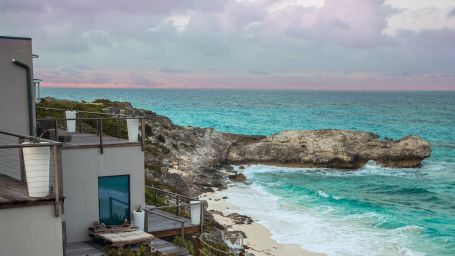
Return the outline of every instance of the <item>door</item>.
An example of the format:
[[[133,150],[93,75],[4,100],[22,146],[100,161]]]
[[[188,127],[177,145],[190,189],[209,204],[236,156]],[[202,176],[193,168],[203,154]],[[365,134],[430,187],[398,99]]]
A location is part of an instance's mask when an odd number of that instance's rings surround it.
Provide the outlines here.
[[[99,210],[99,222],[108,225],[118,225],[123,224],[125,220],[130,221],[130,190],[129,175],[122,175],[120,176],[106,176],[98,178]]]

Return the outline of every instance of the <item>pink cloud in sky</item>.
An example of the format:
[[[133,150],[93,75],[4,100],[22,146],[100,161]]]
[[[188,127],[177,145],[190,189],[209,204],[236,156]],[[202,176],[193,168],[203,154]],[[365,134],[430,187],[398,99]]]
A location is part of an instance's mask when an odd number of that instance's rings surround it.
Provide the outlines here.
[[[246,73],[240,75],[236,73],[226,74],[220,74],[214,77],[209,73],[188,73],[177,75],[161,75],[156,72],[152,72],[149,76],[156,76],[153,84],[141,83],[132,83],[130,79],[123,80],[118,78],[125,77],[129,77],[131,74],[116,74],[118,77],[114,83],[106,82],[95,83],[87,81],[80,81],[68,82],[64,81],[56,82],[43,82],[42,87],[86,88],[138,88],[142,89],[159,88],[207,89],[219,88],[222,89],[295,89],[318,90],[453,90],[451,86],[455,81],[455,76],[448,74],[427,74],[423,75],[406,73],[400,74],[393,73],[389,74],[365,73],[310,73],[292,74],[288,73],[280,74]],[[141,76],[140,82],[153,80]]]

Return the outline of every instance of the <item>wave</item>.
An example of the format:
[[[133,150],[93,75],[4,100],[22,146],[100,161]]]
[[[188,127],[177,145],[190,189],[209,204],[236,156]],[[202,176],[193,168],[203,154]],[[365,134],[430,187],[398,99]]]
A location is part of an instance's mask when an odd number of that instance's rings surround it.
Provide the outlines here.
[[[336,200],[340,200],[344,199],[343,197],[339,196],[334,196],[327,193],[323,191],[319,190],[318,192],[317,190],[317,194],[322,197],[324,198],[328,198]]]
[[[249,185],[237,185],[222,193],[229,193],[229,203],[238,206],[233,208],[256,219],[271,230],[274,239],[281,243],[299,244],[306,249],[331,255],[424,255],[428,254],[449,255],[452,251],[453,241],[445,242],[440,239],[451,232],[440,228],[437,223],[450,221],[451,209],[443,209],[441,205],[452,206],[448,201],[453,189],[450,185],[453,179],[453,164],[439,161],[426,161],[422,168],[402,169],[385,168],[373,162],[369,163],[361,169],[352,171],[318,168],[289,168],[261,165],[252,165],[243,170],[249,181]],[[429,213],[433,216],[431,221],[436,221],[434,225],[425,222]],[[444,187],[448,191],[440,191]]]
[[[255,174],[274,173],[300,173],[327,176],[341,177],[352,176],[386,176],[401,177],[411,179],[421,179],[427,177],[432,178],[436,177],[455,179],[452,170],[455,170],[455,163],[443,161],[429,160],[423,162],[422,167],[412,168],[393,168],[385,167],[373,161],[369,161],[366,165],[359,169],[355,170],[347,170],[328,168],[303,168],[281,167],[262,165],[251,165],[246,170],[242,170],[237,166],[233,167],[238,171],[243,172],[248,176],[254,176]]]
[[[397,229],[378,229],[371,224],[380,221],[385,221],[381,215],[373,212],[340,216],[331,214],[337,210],[332,207],[326,206],[312,209],[288,203],[281,198],[267,192],[265,188],[259,185],[242,185],[229,188],[219,193],[228,196],[227,202],[232,206],[228,211],[249,215],[265,226],[271,231],[273,239],[280,243],[289,244],[297,244],[308,250],[337,256],[352,255],[424,255],[409,248],[407,236],[415,235],[412,227]],[[321,197],[333,197],[322,191],[318,191]]]

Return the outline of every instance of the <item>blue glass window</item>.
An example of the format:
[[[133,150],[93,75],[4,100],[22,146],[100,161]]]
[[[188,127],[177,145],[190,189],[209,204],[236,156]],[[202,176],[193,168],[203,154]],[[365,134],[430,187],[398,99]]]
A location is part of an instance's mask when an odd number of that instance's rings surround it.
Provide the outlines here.
[[[125,220],[129,221],[130,217],[130,200],[129,175],[123,175],[121,176],[111,176],[99,177],[98,182],[99,206],[99,222],[108,225],[118,225],[123,224]]]

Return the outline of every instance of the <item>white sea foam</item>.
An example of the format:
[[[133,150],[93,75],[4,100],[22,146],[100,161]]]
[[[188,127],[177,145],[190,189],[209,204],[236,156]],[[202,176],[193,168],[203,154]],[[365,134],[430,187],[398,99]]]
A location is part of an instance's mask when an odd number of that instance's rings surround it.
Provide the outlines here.
[[[322,191],[318,191],[318,195],[325,198],[329,198],[330,197],[329,194],[326,193]]]
[[[247,177],[251,177],[255,174],[264,173],[291,172],[299,172],[339,177],[340,176],[369,176],[373,175],[382,176],[391,176],[408,178],[413,179],[419,179],[427,177],[444,177],[453,178],[453,174],[450,170],[455,170],[455,163],[428,160],[423,162],[422,167],[416,168],[388,168],[376,163],[375,161],[370,161],[363,167],[357,170],[344,170],[329,168],[297,168],[281,167],[261,165],[252,165],[247,168],[248,169],[242,170],[235,166],[236,171],[244,171]]]
[[[344,215],[334,214],[337,210],[329,206],[322,206],[317,208],[310,208],[295,204],[267,192],[265,188],[254,182],[254,173],[258,173],[282,171],[302,171],[303,169],[282,168],[256,165],[247,168],[244,172],[252,181],[252,185],[237,185],[220,192],[224,196],[228,196],[227,202],[232,206],[228,211],[249,215],[265,226],[271,231],[273,239],[280,243],[289,244],[298,244],[310,251],[321,252],[330,255],[347,255],[351,256],[360,255],[426,255],[409,249],[410,237],[415,233],[420,232],[420,227],[413,226],[394,229],[382,229],[374,226],[374,224],[381,223],[383,216],[373,213]],[[319,196],[330,197],[330,195],[322,191],[318,191]]]

